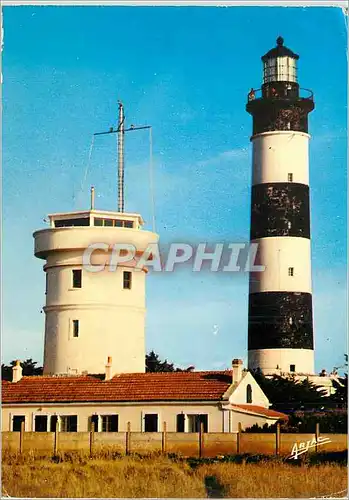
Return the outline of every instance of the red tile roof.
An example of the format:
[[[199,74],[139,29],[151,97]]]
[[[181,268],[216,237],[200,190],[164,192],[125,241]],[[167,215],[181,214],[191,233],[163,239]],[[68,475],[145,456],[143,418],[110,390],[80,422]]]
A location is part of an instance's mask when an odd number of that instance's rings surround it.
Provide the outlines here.
[[[26,376],[16,383],[2,381],[2,404],[31,403],[68,403],[91,402],[102,402],[193,401],[220,401],[232,382],[231,371],[204,371],[202,372],[172,372],[121,374],[114,376],[109,382],[93,376],[66,376],[62,377],[46,376]],[[286,414],[251,404],[230,405],[242,411],[267,417],[288,420]]]
[[[105,381],[93,376],[68,376],[64,377],[44,376],[37,376],[23,377],[18,383],[9,383],[3,382],[2,391],[2,403],[29,403],[34,402],[38,403],[71,402],[121,402],[152,401],[216,401],[221,400],[223,395],[232,383],[231,371],[206,371],[204,372],[172,372],[150,373],[122,374],[114,376],[111,380]]]
[[[280,412],[266,408],[250,404],[241,404],[237,405],[232,405],[232,407],[236,407],[238,409],[246,411],[250,413],[254,413],[267,417],[288,420],[288,416]]]

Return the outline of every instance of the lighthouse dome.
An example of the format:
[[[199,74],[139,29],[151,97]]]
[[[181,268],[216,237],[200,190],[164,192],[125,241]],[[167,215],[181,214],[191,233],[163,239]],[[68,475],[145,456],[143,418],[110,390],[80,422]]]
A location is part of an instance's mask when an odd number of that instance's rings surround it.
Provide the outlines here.
[[[261,58],[263,62],[268,61],[266,60],[281,57],[290,57],[297,60],[299,59],[299,55],[298,55],[284,45],[284,39],[280,36],[279,36],[276,41],[276,47],[275,47],[270,50],[264,55]]]

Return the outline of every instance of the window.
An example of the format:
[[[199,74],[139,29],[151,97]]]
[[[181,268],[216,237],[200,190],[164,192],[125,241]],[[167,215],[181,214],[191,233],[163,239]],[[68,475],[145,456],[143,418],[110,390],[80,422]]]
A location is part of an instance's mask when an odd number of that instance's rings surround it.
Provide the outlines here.
[[[275,58],[268,58],[264,63],[264,83],[276,81],[282,81],[297,82],[297,71],[296,60],[292,57],[283,56],[279,56]]]
[[[90,221],[89,217],[83,217],[85,218],[67,219],[55,220],[54,223],[55,227],[64,227],[83,226],[88,226],[90,225]]]
[[[16,432],[20,432],[21,428],[21,423],[24,422],[25,422],[25,416],[21,416],[18,415],[14,416],[13,415],[12,427],[12,431]]]
[[[250,384],[248,384],[246,388],[246,402],[248,403],[252,403],[252,388]]]
[[[293,173],[288,173],[288,182],[293,182]]]
[[[78,269],[79,270],[72,270],[72,287],[75,288],[82,288],[82,270]]]
[[[124,289],[128,289],[130,290],[132,286],[132,273],[129,271],[124,271],[123,274],[123,287]]]
[[[177,416],[177,420],[176,431],[179,432],[185,432],[185,415],[183,414],[178,414]]]
[[[79,338],[79,320],[72,320],[73,337],[77,338],[78,336]]]
[[[289,267],[288,270],[288,276],[294,276],[294,269],[293,267]]]
[[[203,430],[204,432],[208,432],[208,415],[206,414],[189,414],[188,416],[187,414],[188,422],[188,432],[199,432],[201,421],[203,424]]]
[[[291,364],[290,367],[290,372],[295,372],[295,364]]]
[[[118,415],[104,415],[101,417],[102,421],[102,432],[118,432]]]
[[[36,433],[37,432],[47,432],[48,428],[48,419],[47,415],[35,415],[34,428]]]
[[[77,432],[77,416],[75,415],[71,415],[67,416],[62,416],[60,417],[61,421],[61,432]]]
[[[94,218],[94,224],[95,226],[114,227],[119,227],[132,228],[135,226],[134,225],[133,221],[126,220],[112,219]]]
[[[144,432],[158,432],[158,414],[145,414],[144,419]]]

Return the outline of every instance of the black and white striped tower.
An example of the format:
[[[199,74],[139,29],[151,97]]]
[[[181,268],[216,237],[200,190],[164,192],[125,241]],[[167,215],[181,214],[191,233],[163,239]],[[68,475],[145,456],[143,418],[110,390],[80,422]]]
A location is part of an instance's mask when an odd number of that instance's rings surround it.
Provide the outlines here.
[[[267,267],[263,273],[250,273],[248,343],[248,364],[250,369],[260,369],[264,374],[285,373],[314,373],[314,361],[312,305],[309,191],[309,154],[308,114],[314,109],[313,93],[300,88],[297,79],[297,61],[300,57],[285,46],[283,39],[279,36],[276,47],[262,57],[264,71],[262,88],[258,91],[251,90],[246,108],[253,118],[253,134],[251,140],[253,147],[253,162],[250,240],[258,244],[258,262]]]

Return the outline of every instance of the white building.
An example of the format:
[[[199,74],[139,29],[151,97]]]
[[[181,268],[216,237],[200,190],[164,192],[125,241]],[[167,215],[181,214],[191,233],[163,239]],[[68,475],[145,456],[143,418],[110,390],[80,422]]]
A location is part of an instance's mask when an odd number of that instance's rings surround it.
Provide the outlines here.
[[[145,372],[145,284],[147,269],[135,269],[135,260],[120,263],[113,269],[112,251],[115,245],[133,245],[139,253],[143,253],[150,243],[157,242],[158,236],[150,231],[142,230],[143,221],[141,215],[91,209],[87,211],[54,214],[49,216],[50,223],[49,227],[35,232],[35,256],[45,260],[46,284],[44,374],[62,374],[103,373],[107,357],[112,357],[114,373]],[[92,266],[84,265],[84,253],[92,245],[98,245],[97,249],[90,249]],[[103,270],[98,270],[100,266],[105,266]]]
[[[125,432],[129,421],[133,432],[160,432],[165,421],[169,432],[197,432],[202,421],[206,432],[236,432],[240,421],[243,429],[256,424],[260,426],[287,419],[286,415],[269,409],[270,403],[249,371],[242,371],[242,360],[233,360],[232,371],[177,372],[149,373],[125,373],[116,375],[110,378],[110,368],[111,360],[109,360],[104,378],[87,375],[75,376],[42,376],[22,377],[19,363],[13,369],[13,382],[4,381],[2,388],[2,431],[19,431],[24,420],[25,431],[44,432],[58,430],[62,432],[90,431],[92,421],[97,432]]]

